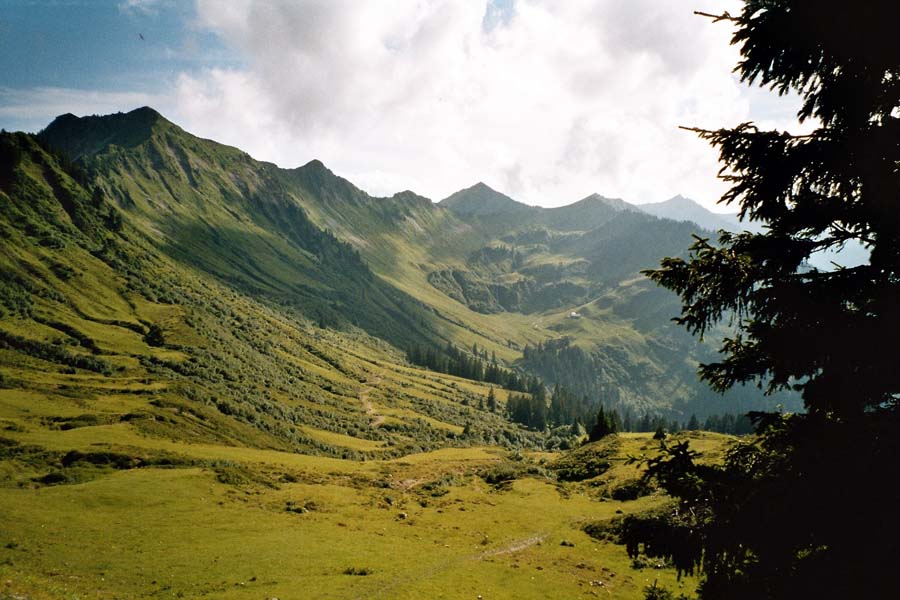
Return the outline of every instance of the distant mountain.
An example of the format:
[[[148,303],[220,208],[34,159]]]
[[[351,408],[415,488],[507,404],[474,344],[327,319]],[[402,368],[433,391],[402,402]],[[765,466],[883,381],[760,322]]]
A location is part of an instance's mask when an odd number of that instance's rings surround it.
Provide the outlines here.
[[[690,199],[678,195],[668,200],[658,203],[644,204],[637,207],[647,213],[663,218],[694,223],[711,232],[722,230],[737,232],[746,230],[757,233],[763,230],[757,222],[739,220],[737,214],[713,213]],[[869,258],[869,252],[858,242],[850,241],[839,251],[832,250],[813,254],[808,261],[810,265],[821,270],[832,270],[836,265],[851,267],[867,263]]]
[[[59,116],[40,134],[42,138],[50,142],[72,160],[76,160],[100,153],[112,146],[127,149],[133,148],[143,143],[153,135],[155,128],[166,128],[172,125],[153,109],[148,107],[144,107],[125,113],[119,113],[103,116],[78,117],[70,113]]]
[[[736,231],[744,228],[736,215],[728,214],[713,213],[694,201],[677,194],[672,198],[663,202],[638,205],[637,208],[647,213],[658,217],[680,221],[690,221],[709,231],[716,231],[723,229],[730,231]]]
[[[373,202],[369,196],[316,161],[290,171],[255,160],[238,149],[193,136],[147,107],[124,114],[79,118],[67,115],[57,118],[37,136],[42,143],[66,155],[78,157],[77,161],[99,193],[111,199],[131,222],[169,256],[259,299],[291,304],[313,318],[335,325],[352,323],[375,335],[399,345],[434,337],[432,319],[414,299],[377,278],[352,245],[337,238],[309,217],[314,203],[325,213],[352,213],[355,207]],[[407,317],[418,314],[411,325]]]
[[[639,212],[636,208],[620,199],[603,197],[598,194],[593,194],[589,196],[571,204],[559,207],[542,209],[540,223],[544,226],[565,231],[587,231],[604,225],[623,212]]]
[[[480,182],[468,188],[459,191],[442,200],[439,204],[458,215],[480,217],[498,215],[521,215],[534,213],[541,210],[537,207],[532,207],[516,201]]]
[[[674,410],[704,412],[717,402],[695,378],[695,364],[715,359],[713,345],[703,346],[669,321],[680,310],[675,296],[649,283],[639,272],[657,266],[663,256],[684,256],[698,225],[689,221],[655,217],[626,202],[594,194],[572,204],[553,208],[529,207],[481,184],[457,193],[441,203],[480,235],[483,246],[465,256],[465,262],[440,265],[428,273],[428,284],[473,311],[501,319],[506,314],[532,316],[533,330],[555,331],[554,342],[528,350],[528,359],[520,362],[550,382],[577,387],[580,393],[603,396],[628,408],[665,405]],[[743,390],[729,394],[729,402],[747,409],[755,403],[753,391]],[[590,359],[559,359],[557,349],[564,347],[567,354],[578,353],[572,346],[585,350]]]
[[[491,228],[495,225],[506,232],[511,227],[518,230],[537,227],[546,227],[563,231],[584,231],[601,226],[622,211],[641,211],[636,207],[618,198],[607,198],[595,193],[569,205],[547,208],[523,204],[491,188],[482,182],[457,192],[439,202],[439,206],[446,208],[463,220]]]
[[[641,211],[638,207],[619,198],[613,198],[605,197],[596,193],[594,193],[568,206],[588,205],[593,204],[600,204],[605,205],[618,211]]]

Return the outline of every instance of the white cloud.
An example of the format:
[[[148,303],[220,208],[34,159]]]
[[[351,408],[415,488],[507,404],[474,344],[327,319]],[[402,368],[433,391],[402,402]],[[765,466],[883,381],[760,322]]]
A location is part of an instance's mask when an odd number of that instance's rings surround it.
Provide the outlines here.
[[[171,0],[123,0],[118,5],[119,11],[125,14],[134,15],[140,14],[147,15],[157,15],[160,7],[171,5]]]
[[[114,112],[149,103],[193,133],[240,147],[258,158],[290,168],[316,158],[370,192],[381,196],[408,188],[437,200],[480,180],[523,201],[548,206],[565,204],[595,192],[636,202],[659,201],[681,192],[711,207],[723,191],[714,150],[678,125],[721,127],[756,118],[765,126],[788,127],[797,103],[748,92],[731,73],[739,55],[729,44],[730,26],[692,15],[692,10],[735,10],[734,1],[706,0],[522,0],[492,4],[470,0],[315,0],[270,2],[198,0],[194,30],[214,32],[239,59],[238,68],[207,68],[178,74],[159,95],[100,93],[50,88],[20,92],[0,90],[0,117],[17,122],[50,114]],[[123,9],[154,8],[154,0],[123,2]]]

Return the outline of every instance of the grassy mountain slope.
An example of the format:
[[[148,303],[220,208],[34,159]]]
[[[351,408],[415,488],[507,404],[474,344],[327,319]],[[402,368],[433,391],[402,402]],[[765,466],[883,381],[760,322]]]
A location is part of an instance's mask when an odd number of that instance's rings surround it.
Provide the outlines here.
[[[332,324],[353,323],[378,336],[400,344],[430,335],[426,312],[421,311],[414,300],[378,280],[352,248],[319,229],[308,218],[294,191],[282,181],[282,172],[272,165],[257,162],[241,151],[189,135],[148,108],[109,118],[116,129],[128,132],[110,135],[108,126],[97,127],[97,118],[78,119],[61,117],[40,134],[43,141],[69,155],[75,155],[93,183],[130,217],[130,221],[174,259],[190,265],[254,296],[294,305],[306,314]],[[127,146],[115,143],[125,138]]]
[[[505,444],[532,443],[536,440],[499,417],[476,409],[477,400],[487,395],[487,388],[405,367],[397,350],[353,327],[340,331],[321,328],[290,302],[262,302],[256,289],[239,279],[229,286],[220,273],[200,270],[179,252],[164,253],[138,228],[134,228],[102,194],[90,193],[77,181],[84,173],[69,170],[27,135],[5,135],[2,142],[19,156],[10,181],[3,186],[2,327],[3,380],[18,408],[37,393],[64,413],[74,397],[84,404],[80,413],[46,418],[112,427],[117,430],[163,432],[175,437],[331,454],[396,455],[433,447],[494,441]],[[119,407],[107,394],[120,394],[128,400]]]
[[[607,522],[626,515],[665,507],[666,498],[636,482],[637,467],[625,465],[628,455],[655,455],[655,444],[647,434],[616,437],[584,448],[568,459],[544,452],[514,457],[492,448],[454,449],[420,454],[400,460],[346,461],[274,451],[207,445],[165,444],[179,452],[178,462],[159,465],[102,464],[103,450],[85,440],[67,442],[83,449],[77,453],[6,444],[21,462],[59,461],[59,471],[82,481],[30,486],[0,485],[0,506],[7,518],[0,540],[0,565],[5,595],[34,598],[110,597],[129,598],[210,597],[232,599],[272,598],[475,598],[510,597],[533,599],[601,594],[619,600],[642,599],[644,588],[655,582],[691,593],[697,581],[692,577],[676,578],[675,569],[643,557],[631,560],[624,549],[596,535]],[[729,441],[722,436],[686,434],[713,461]]]
[[[44,142],[76,157],[90,180],[161,253],[265,304],[286,307],[318,323],[345,328],[355,326],[400,348],[410,343],[479,345],[509,364],[520,361],[523,347],[565,337],[598,357],[597,390],[613,389],[612,397],[637,410],[673,409],[681,415],[729,411],[728,403],[717,401],[693,375],[697,362],[713,356],[668,323],[677,310],[672,297],[645,282],[638,271],[656,265],[662,256],[682,254],[690,242],[693,225],[652,217],[619,200],[594,195],[568,206],[550,209],[526,206],[479,183],[437,204],[407,191],[388,198],[373,198],[317,161],[289,170],[255,161],[239,150],[191,136],[148,108],[121,115],[93,118],[60,117],[41,134]]]

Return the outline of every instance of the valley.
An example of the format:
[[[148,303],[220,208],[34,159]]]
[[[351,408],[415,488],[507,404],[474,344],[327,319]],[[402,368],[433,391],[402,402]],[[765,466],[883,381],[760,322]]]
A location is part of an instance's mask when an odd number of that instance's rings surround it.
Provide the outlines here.
[[[591,418],[598,405],[676,420],[720,412],[726,400],[699,395],[694,369],[705,351],[667,322],[678,306],[638,273],[663,255],[682,252],[695,226],[659,219],[597,196],[558,210],[526,207],[480,184],[437,204],[406,191],[391,198],[372,198],[316,161],[292,171],[255,161],[241,151],[194,137],[147,108],[107,117],[60,117],[38,136],[4,132],[0,138],[0,512],[7,516],[0,534],[0,597],[211,597],[220,598],[297,597],[296,589],[320,598],[489,597],[606,596],[637,599],[653,581],[691,589],[693,578],[677,579],[671,566],[630,558],[622,546],[587,536],[586,524],[665,505],[666,496],[635,484],[640,472],[626,458],[658,451],[650,434],[621,434],[596,446],[602,468],[573,477],[561,465],[591,422],[553,422],[531,430],[507,418],[510,389],[409,363],[409,348],[454,349],[508,374],[570,387],[587,399]],[[709,433],[681,433],[706,445],[714,461],[733,438]]]

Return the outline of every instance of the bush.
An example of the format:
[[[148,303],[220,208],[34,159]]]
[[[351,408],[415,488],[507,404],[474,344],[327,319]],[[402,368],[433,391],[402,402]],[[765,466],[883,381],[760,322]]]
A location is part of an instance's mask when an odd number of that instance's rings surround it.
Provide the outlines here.
[[[481,469],[478,474],[486,483],[502,488],[511,484],[515,480],[527,476],[547,476],[546,471],[542,468],[524,463],[517,463],[505,462]]]
[[[635,500],[643,496],[648,495],[653,492],[653,488],[648,482],[643,479],[633,479],[622,484],[612,490],[611,496],[614,500],[623,501]]]
[[[35,478],[34,481],[46,485],[54,485],[66,483],[70,480],[65,473],[60,471],[53,471],[41,477]]]
[[[162,329],[158,324],[152,324],[143,339],[149,345],[155,347],[160,347],[165,344],[165,340]]]
[[[142,464],[142,459],[123,454],[112,452],[96,452],[84,453],[74,450],[67,452],[61,460],[61,464],[65,467],[70,467],[78,463],[85,463],[100,466],[110,466],[116,469],[123,470],[135,468]]]

